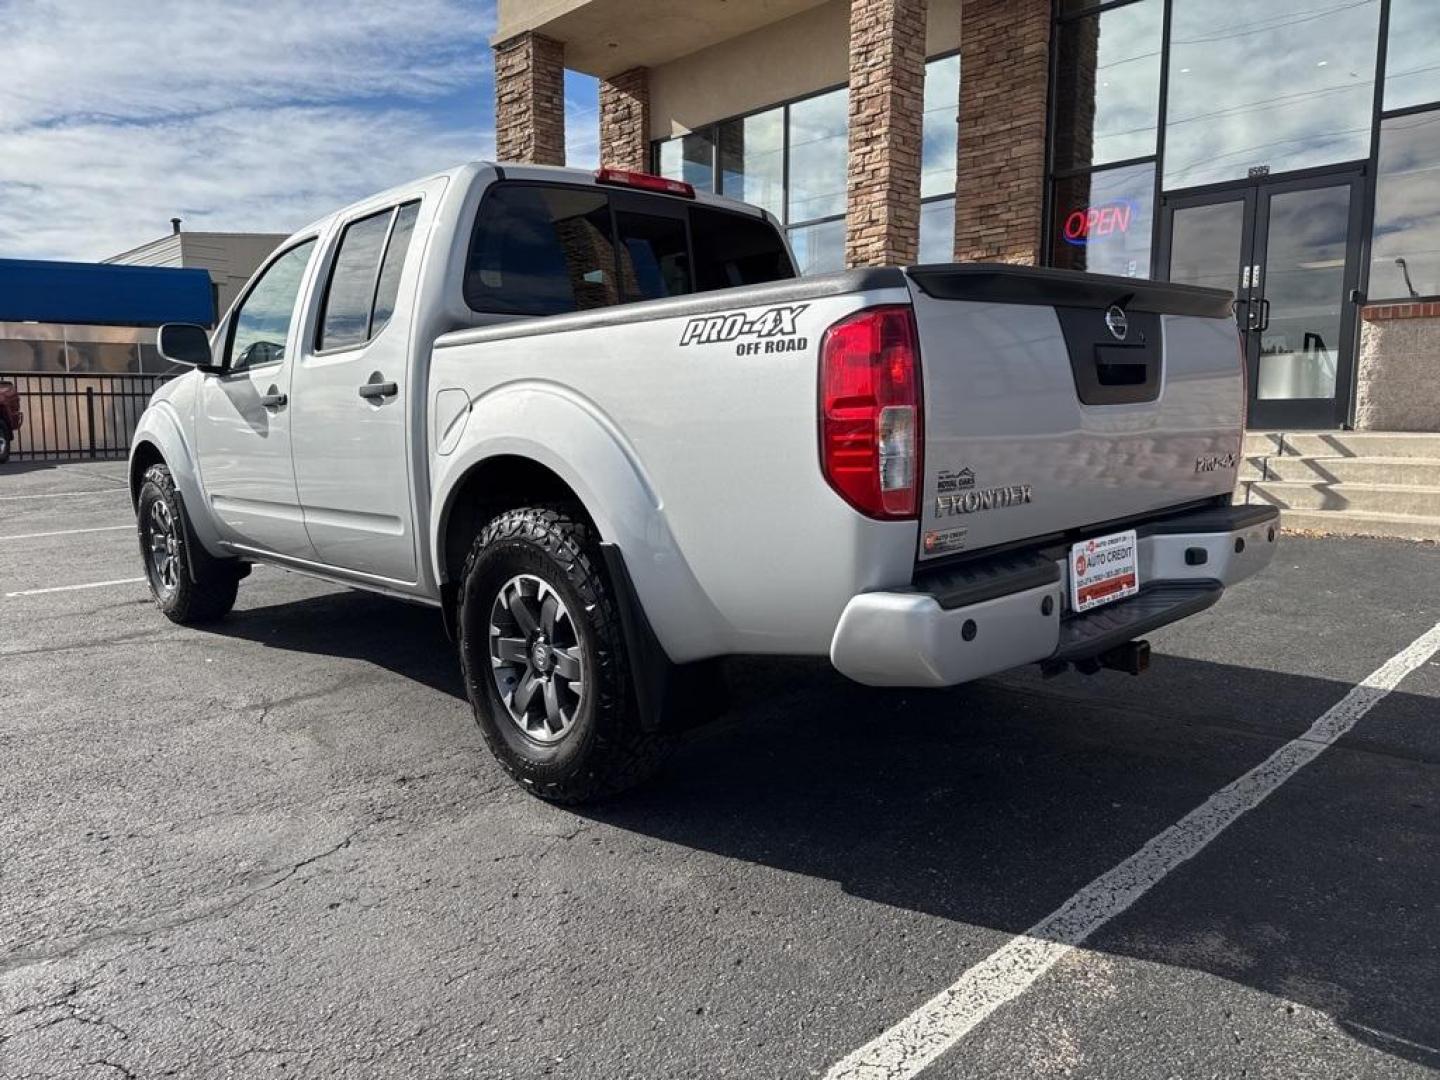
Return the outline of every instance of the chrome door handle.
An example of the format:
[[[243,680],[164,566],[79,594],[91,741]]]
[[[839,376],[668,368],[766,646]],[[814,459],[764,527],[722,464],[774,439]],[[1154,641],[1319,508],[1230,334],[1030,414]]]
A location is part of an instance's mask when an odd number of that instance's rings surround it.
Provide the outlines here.
[[[393,396],[398,393],[398,385],[394,382],[369,382],[359,387],[358,392],[360,397],[368,400],[381,399]]]
[[[286,405],[288,400],[287,395],[278,391],[278,387],[272,385],[266,393],[259,398],[259,404],[266,409],[278,410]]]

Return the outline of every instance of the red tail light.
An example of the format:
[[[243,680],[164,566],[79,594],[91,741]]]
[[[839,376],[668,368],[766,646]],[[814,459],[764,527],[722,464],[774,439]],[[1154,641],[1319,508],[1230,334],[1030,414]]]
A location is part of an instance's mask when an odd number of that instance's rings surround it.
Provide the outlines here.
[[[829,484],[853,507],[872,518],[904,519],[918,516],[923,444],[918,338],[911,308],[901,305],[869,308],[828,328],[820,352],[820,432],[822,469]]]
[[[629,187],[695,199],[695,188],[689,183],[651,174],[608,167],[601,167],[595,174],[598,183]]]

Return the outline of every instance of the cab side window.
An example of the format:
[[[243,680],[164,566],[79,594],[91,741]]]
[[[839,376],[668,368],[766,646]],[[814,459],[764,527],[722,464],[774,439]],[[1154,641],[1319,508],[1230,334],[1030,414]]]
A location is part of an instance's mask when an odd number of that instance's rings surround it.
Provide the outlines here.
[[[464,292],[467,303],[474,311],[537,315],[545,315],[603,307],[619,302],[609,200],[604,192],[584,189],[501,183],[486,194],[478,214],[466,268]]]
[[[318,350],[334,350],[365,343],[381,331],[393,315],[401,274],[419,210],[418,200],[363,217],[345,226],[327,285],[316,345]]]
[[[232,321],[227,352],[227,365],[231,373],[282,361],[305,270],[315,247],[315,240],[309,240],[289,250],[270,264],[239,306]]]

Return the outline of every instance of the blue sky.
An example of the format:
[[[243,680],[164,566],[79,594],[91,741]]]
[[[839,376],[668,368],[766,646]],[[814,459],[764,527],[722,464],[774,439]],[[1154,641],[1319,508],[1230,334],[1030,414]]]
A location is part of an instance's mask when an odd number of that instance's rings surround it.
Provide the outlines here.
[[[288,232],[349,201],[415,176],[494,154],[492,65],[489,43],[496,19],[492,0],[0,0],[0,240],[0,257],[97,260],[168,232],[168,218],[180,215],[193,230]],[[593,168],[596,156],[596,90],[593,78],[566,75],[568,163]]]

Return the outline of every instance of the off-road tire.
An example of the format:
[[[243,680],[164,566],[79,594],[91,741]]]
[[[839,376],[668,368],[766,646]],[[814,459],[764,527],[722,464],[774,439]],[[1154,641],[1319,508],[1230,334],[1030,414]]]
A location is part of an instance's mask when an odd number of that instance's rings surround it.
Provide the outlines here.
[[[0,419],[0,465],[6,464],[10,460],[13,438],[13,434],[7,422]]]
[[[193,551],[188,538],[192,533],[168,467],[156,464],[145,472],[137,504],[137,527],[142,561],[152,596],[159,610],[178,625],[193,625],[216,621],[225,616],[234,605],[241,575],[238,565],[214,558],[204,551]],[[152,539],[159,527],[156,521],[156,503],[163,507],[160,516],[172,522],[174,569],[171,582],[164,581],[152,555]]]
[[[658,769],[671,743],[663,733],[641,730],[633,704],[633,693],[617,600],[606,575],[593,529],[573,510],[563,507],[523,507],[501,513],[479,532],[464,565],[458,596],[459,653],[467,692],[480,730],[494,755],[513,778],[537,796],[550,801],[574,804],[614,794],[640,784]],[[502,699],[494,677],[489,634],[492,610],[502,587],[518,575],[536,576],[559,595],[572,620],[585,666],[585,687],[571,725],[557,742],[541,743],[522,731]]]

